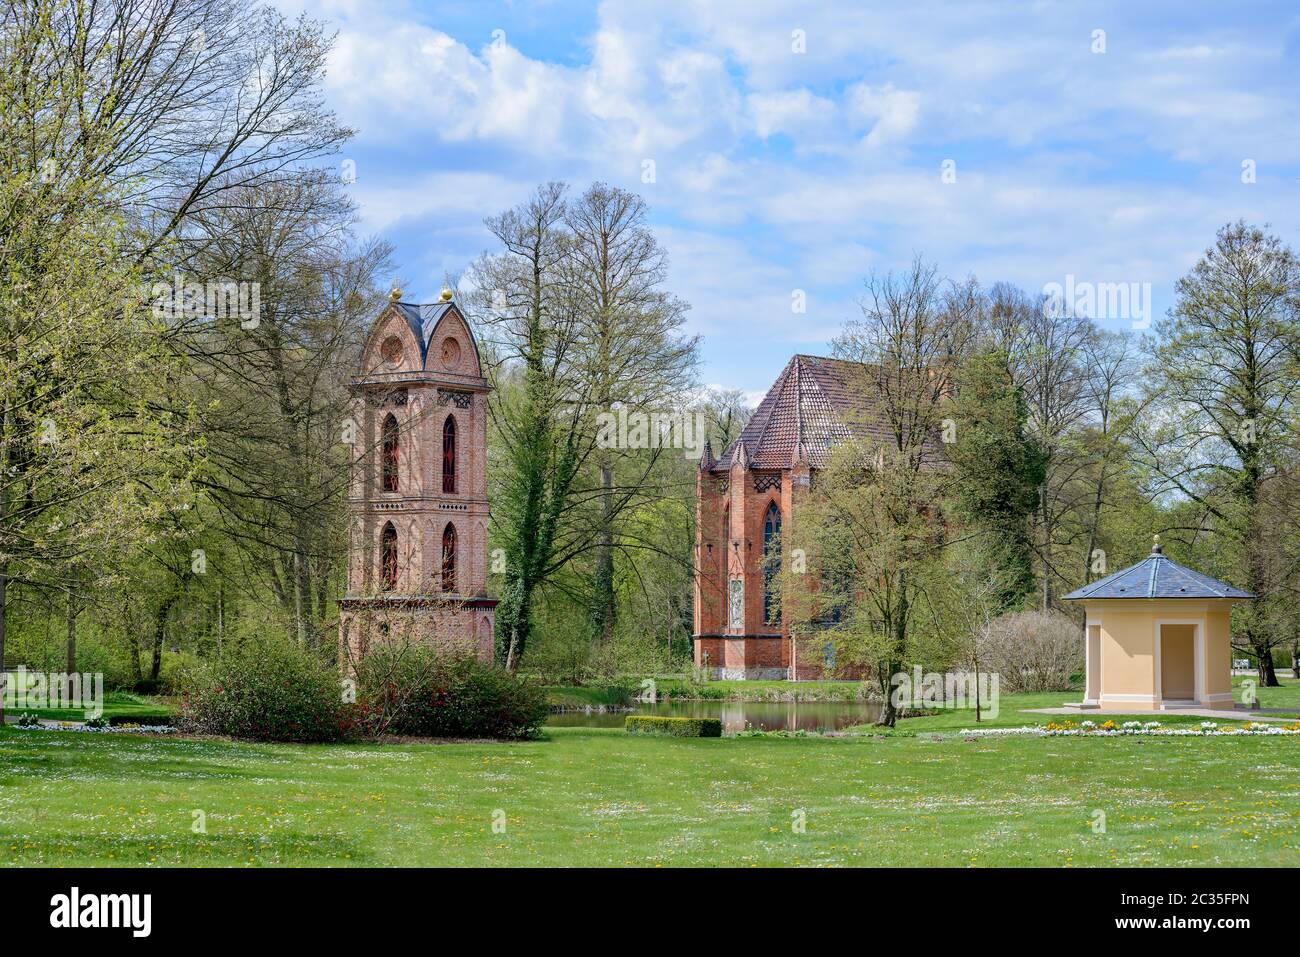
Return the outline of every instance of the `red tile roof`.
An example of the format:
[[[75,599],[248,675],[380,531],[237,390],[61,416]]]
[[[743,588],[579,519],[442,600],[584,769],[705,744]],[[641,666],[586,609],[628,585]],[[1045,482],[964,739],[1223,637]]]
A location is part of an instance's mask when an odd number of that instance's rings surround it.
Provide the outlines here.
[[[750,468],[769,469],[789,468],[800,456],[816,469],[829,463],[831,444],[855,437],[887,439],[891,432],[873,403],[868,385],[873,367],[846,360],[795,354],[762,400],[737,441],[732,443],[712,467],[716,471],[728,469],[742,444]]]

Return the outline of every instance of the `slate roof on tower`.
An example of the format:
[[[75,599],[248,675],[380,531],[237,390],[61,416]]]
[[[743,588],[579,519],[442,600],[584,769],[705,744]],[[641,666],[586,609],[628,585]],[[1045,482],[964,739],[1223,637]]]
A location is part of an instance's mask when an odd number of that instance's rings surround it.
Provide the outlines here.
[[[397,301],[393,303],[407,321],[412,330],[421,349],[421,364],[423,365],[427,357],[428,347],[437,324],[452,307],[452,301],[444,301],[428,304],[420,304]]]
[[[822,468],[829,464],[832,444],[855,437],[893,441],[887,425],[876,411],[866,388],[869,367],[853,361],[795,354],[761,402],[736,442],[731,443],[712,468],[718,471],[729,469],[742,444],[749,468],[766,469],[789,468],[801,457],[813,468]]]

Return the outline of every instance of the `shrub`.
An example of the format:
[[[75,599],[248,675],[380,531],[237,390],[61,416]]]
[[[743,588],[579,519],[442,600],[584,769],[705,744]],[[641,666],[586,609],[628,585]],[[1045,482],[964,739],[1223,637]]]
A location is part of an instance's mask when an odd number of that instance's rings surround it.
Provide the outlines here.
[[[1071,691],[1071,678],[1083,665],[1084,650],[1082,629],[1075,621],[1061,614],[1033,611],[1007,614],[996,619],[979,643],[982,671],[1000,674],[1000,691],[1007,693]]]
[[[629,716],[625,722],[626,733],[678,737],[721,737],[722,731],[721,719],[650,716]]]
[[[248,640],[235,652],[216,662],[196,668],[189,673],[177,723],[182,729],[260,741],[321,742],[342,738],[348,715],[342,700],[338,672],[309,650],[284,640]]]
[[[376,648],[357,664],[359,716],[362,730],[372,735],[387,733],[427,737],[454,737],[514,739],[535,737],[547,719],[549,707],[544,690],[539,685],[468,656],[450,655],[427,646],[410,646],[403,648]]]

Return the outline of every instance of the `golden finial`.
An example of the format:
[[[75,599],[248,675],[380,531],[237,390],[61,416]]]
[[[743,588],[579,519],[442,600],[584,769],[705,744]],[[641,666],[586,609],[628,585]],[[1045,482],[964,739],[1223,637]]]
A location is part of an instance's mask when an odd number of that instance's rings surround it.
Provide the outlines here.
[[[1152,551],[1153,554],[1161,554],[1162,552],[1160,541],[1160,535],[1156,532],[1152,537],[1153,542]]]
[[[403,295],[403,291],[400,287],[395,285],[390,291],[389,296],[390,301],[395,302],[399,301]]]
[[[450,302],[453,297],[453,293],[451,289],[444,285],[440,295],[440,302]]]

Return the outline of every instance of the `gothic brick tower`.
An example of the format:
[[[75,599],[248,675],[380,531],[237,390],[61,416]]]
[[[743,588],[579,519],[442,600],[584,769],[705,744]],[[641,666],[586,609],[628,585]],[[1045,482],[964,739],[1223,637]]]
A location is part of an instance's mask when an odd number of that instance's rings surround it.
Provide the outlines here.
[[[420,305],[402,302],[397,288],[370,331],[363,352],[360,374],[353,380],[350,430],[354,449],[349,498],[348,594],[339,601],[341,660],[354,661],[376,642],[418,641],[476,655],[485,662],[494,658],[494,600],[486,596],[488,506],[485,473],[488,387],[470,327],[446,289],[436,304]]]

